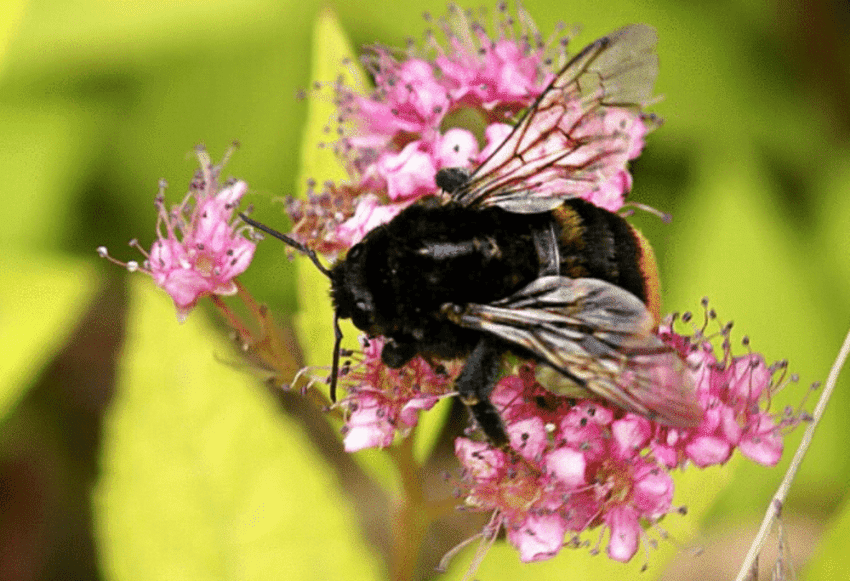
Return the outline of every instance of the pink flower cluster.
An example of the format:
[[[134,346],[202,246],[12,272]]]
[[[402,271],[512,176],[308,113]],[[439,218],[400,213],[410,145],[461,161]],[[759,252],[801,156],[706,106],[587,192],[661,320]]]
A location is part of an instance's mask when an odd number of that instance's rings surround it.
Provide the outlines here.
[[[424,47],[411,47],[401,61],[395,57],[399,51],[374,46],[364,63],[377,84],[371,94],[361,95],[342,85],[335,87],[340,123],[353,128],[334,146],[346,162],[352,180],[347,185],[326,184],[320,193],[311,192],[307,201],[291,200],[288,209],[294,225],[293,234],[313,248],[328,254],[337,254],[359,241],[368,230],[393,218],[404,207],[424,196],[438,193],[434,177],[441,168],[452,167],[472,168],[484,161],[509,134],[519,114],[531,105],[553,78],[552,64],[566,62],[565,41],[546,44],[527,16],[520,8],[521,29],[515,32],[516,24],[504,7],[499,8],[502,20],[497,37],[492,39],[483,25],[455,6],[449,16],[437,23],[446,39],[445,47],[431,34]],[[639,155],[649,128],[640,112],[629,109],[607,108],[591,116],[563,120],[577,138],[618,127],[620,156],[609,155],[598,172],[610,177],[597,190],[582,192],[582,197],[613,211],[620,208],[632,182],[626,163]]]
[[[766,411],[772,394],[784,383],[784,365],[766,366],[760,355],[732,356],[726,340],[722,359],[716,359],[711,344],[700,332],[694,338],[675,334],[669,325],[661,330],[661,336],[687,360],[705,418],[699,426],[689,429],[675,429],[597,401],[573,400],[552,394],[536,383],[530,366],[524,366],[518,375],[506,377],[497,385],[491,397],[506,424],[511,449],[505,450],[464,438],[456,440],[456,453],[464,468],[463,493],[468,507],[496,511],[496,523],[505,527],[509,541],[518,549],[523,562],[551,559],[564,546],[578,546],[581,532],[603,526],[609,531],[608,556],[626,562],[636,553],[645,524],[653,524],[666,514],[677,511],[672,505],[674,484],[669,471],[692,463],[700,467],[725,463],[736,447],[753,460],[768,466],[776,465],[782,453],[782,434],[802,419],[787,413],[778,418]]]
[[[732,357],[728,344],[724,344],[723,358],[718,361],[709,342],[691,343],[687,338],[675,334],[669,325],[659,329],[661,337],[680,352],[694,372],[697,397],[705,413],[702,425],[690,430],[659,428],[651,445],[653,454],[668,468],[682,465],[686,459],[701,468],[726,462],[736,447],[751,460],[767,466],[774,466],[779,460],[783,451],[782,428],[798,420],[783,418],[778,424],[774,418],[760,403],[769,402],[773,391],[774,376],[785,369],[782,362],[769,367],[760,354],[752,353],[737,357]]]
[[[670,322],[657,333],[686,362],[703,415],[700,425],[686,429],[667,426],[596,400],[577,400],[555,395],[537,383],[532,362],[500,381],[490,396],[506,426],[510,446],[499,447],[467,438],[456,439],[455,452],[464,470],[459,488],[467,506],[495,515],[485,534],[494,537],[502,526],[524,562],[551,558],[565,546],[579,546],[585,530],[608,530],[607,555],[620,562],[632,559],[646,528],[674,511],[672,470],[692,464],[702,468],[727,462],[736,448],[752,460],[772,467],[783,453],[782,433],[804,419],[801,413],[770,414],[771,397],[784,383],[784,365],[768,366],[760,355],[732,356],[726,327],[721,358],[701,329],[690,337],[675,333]],[[423,47],[410,47],[403,59],[389,49],[375,46],[365,63],[377,86],[367,96],[337,86],[340,125],[356,127],[335,144],[350,172],[348,183],[329,183],[303,201],[289,201],[295,236],[317,251],[333,255],[343,252],[419,198],[438,193],[434,176],[446,167],[470,168],[504,156],[522,167],[527,159],[498,149],[522,113],[535,103],[556,73],[551,67],[566,61],[565,42],[545,43],[520,7],[520,28],[502,7],[497,37],[456,6],[448,18],[437,23],[446,40],[442,45],[431,35]],[[182,202],[166,210],[163,184],[156,199],[158,237],[147,254],[135,241],[130,243],[146,256],[143,264],[117,262],[101,247],[99,254],[132,270],[145,272],[172,297],[182,321],[204,295],[233,295],[238,289],[235,279],[251,262],[256,246],[232,215],[248,186],[242,181],[219,183],[222,164],[214,165],[205,151],[198,150],[201,167]],[[614,212],[621,208],[632,183],[627,163],[639,155],[651,126],[638,107],[620,108],[605,104],[590,111],[560,94],[556,113],[532,118],[540,122],[527,127],[531,151],[539,160],[553,153],[576,158],[532,168],[543,187],[560,188]],[[398,370],[381,363],[382,339],[365,340],[357,361],[342,366],[349,395],[339,404],[346,412],[345,451],[391,446],[397,432],[404,435],[416,425],[421,411],[431,409],[441,397],[451,396],[460,363],[439,366],[418,356]],[[571,179],[577,168],[588,171],[592,180]],[[584,150],[574,143],[592,144]]]
[[[199,149],[197,153],[201,166],[190,185],[189,191],[180,204],[173,206],[170,211],[166,209],[163,181],[155,201],[158,212],[157,227],[158,237],[147,254],[134,239],[130,244],[139,249],[146,257],[141,267],[134,261],[122,263],[110,258],[105,247],[97,249],[100,255],[126,267],[132,271],[139,270],[153,277],[155,283],[169,294],[174,301],[179,321],[183,321],[201,297],[208,295],[231,295],[238,292],[234,279],[246,269],[252,260],[256,244],[243,236],[243,230],[233,218],[234,210],[247,190],[245,181],[235,181],[222,187],[218,180],[223,163],[215,166],[204,149]]]
[[[502,526],[524,562],[552,558],[563,546],[579,545],[582,532],[600,528],[609,532],[607,551],[612,560],[627,561],[636,553],[645,527],[674,511],[672,470],[690,464],[703,467],[727,462],[735,448],[757,462],[774,466],[782,452],[782,432],[802,420],[798,414],[777,417],[766,411],[772,394],[783,382],[784,366],[767,366],[759,355],[732,356],[726,340],[720,359],[701,332],[689,337],[676,334],[669,325],[658,331],[661,338],[681,355],[693,375],[694,397],[704,411],[702,424],[690,429],[673,428],[594,400],[573,400],[552,394],[536,382],[531,364],[499,382],[491,397],[506,425],[511,447],[501,448],[462,437],[454,446],[464,471],[460,489],[467,506],[495,514],[484,536],[495,535]],[[555,74],[550,65],[565,62],[564,43],[546,44],[521,11],[522,30],[515,33],[515,22],[504,12],[496,37],[458,8],[438,24],[447,41],[442,45],[431,35],[423,48],[409,48],[403,59],[388,48],[375,47],[365,63],[377,86],[369,95],[360,95],[342,86],[336,86],[340,125],[352,128],[334,145],[347,164],[350,180],[341,184],[329,183],[303,201],[291,201],[288,210],[295,226],[292,233],[313,249],[332,255],[344,252],[375,227],[392,219],[404,208],[424,196],[437,194],[436,173],[446,167],[472,168],[488,159],[508,136],[521,113],[535,102]],[[537,156],[566,151],[576,155],[562,166],[550,163],[539,174],[543,187],[578,188],[575,194],[612,212],[620,209],[632,183],[627,163],[639,155],[651,125],[639,110],[605,106],[590,114],[577,103],[566,102],[556,115],[543,115],[529,129]],[[397,431],[403,434],[417,424],[419,411],[429,409],[452,389],[452,373],[434,372],[430,363],[418,358],[400,370],[388,370],[380,360],[380,340],[373,340],[364,347],[363,360],[347,370],[348,396],[341,404],[349,412],[343,432],[346,451],[391,445]],[[585,191],[581,180],[571,180],[570,166],[596,170]],[[592,143],[599,150],[574,148],[571,141]]]
[[[440,398],[449,393],[458,370],[456,365],[436,369],[419,356],[399,369],[390,369],[381,362],[382,339],[367,340],[363,339],[362,361],[354,365],[345,365],[345,382],[350,385],[348,397],[340,403],[347,413],[347,422],[343,429],[345,451],[350,452],[373,447],[383,448],[392,444],[397,431],[403,434],[418,424],[418,412],[430,410]]]

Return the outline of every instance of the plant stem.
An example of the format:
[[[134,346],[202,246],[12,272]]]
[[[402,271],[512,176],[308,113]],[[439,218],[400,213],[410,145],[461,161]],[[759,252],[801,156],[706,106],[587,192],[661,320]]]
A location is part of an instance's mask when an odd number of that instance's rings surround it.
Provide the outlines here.
[[[398,470],[402,486],[402,497],[395,508],[392,526],[393,543],[390,566],[390,580],[395,581],[407,581],[413,578],[423,542],[429,526],[438,519],[456,509],[458,500],[451,498],[434,501],[427,501],[424,486],[425,474],[423,468],[416,459],[414,453],[415,427],[398,445],[387,449]]]
[[[750,577],[756,564],[757,559],[765,543],[774,520],[778,517],[800,465],[811,444],[815,430],[821,419],[837,382],[838,376],[850,352],[850,330],[847,335],[831,370],[825,386],[813,413],[813,418],[806,430],[794,457],[779,487],[773,497],[758,532],[735,581],[744,581]]]
[[[402,496],[396,508],[392,527],[393,543],[390,566],[390,580],[395,581],[407,581],[412,579],[419,553],[429,522],[426,509],[422,484],[423,473],[413,454],[414,431],[412,432],[395,447],[388,450],[398,469],[402,485]]]
[[[227,323],[239,336],[242,339],[250,336],[250,332],[246,325],[241,320],[218,295],[211,295],[210,298]]]

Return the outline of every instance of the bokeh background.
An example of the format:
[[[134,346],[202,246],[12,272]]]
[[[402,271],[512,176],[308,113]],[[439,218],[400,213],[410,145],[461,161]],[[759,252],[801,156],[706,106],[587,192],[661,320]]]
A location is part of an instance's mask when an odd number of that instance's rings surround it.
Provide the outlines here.
[[[385,577],[388,517],[395,479],[378,454],[341,455],[332,430],[295,398],[266,387],[233,351],[209,310],[201,309],[179,326],[167,299],[150,282],[97,259],[95,247],[106,244],[120,258],[137,258],[125,243],[136,236],[146,247],[154,239],[154,197],[160,177],[170,182],[169,201],[180,199],[196,166],[193,147],[202,142],[217,160],[234,139],[242,143],[224,172],[248,181],[258,218],[286,227],[277,198],[303,189],[303,139],[309,103],[295,98],[311,81],[311,63],[329,49],[313,36],[320,11],[330,8],[353,46],[377,42],[400,46],[426,29],[422,14],[443,15],[444,2],[245,0],[172,1],[6,0],[0,7],[0,162],[5,218],[0,240],[0,579],[379,579]],[[702,296],[769,360],[787,358],[800,379],[773,402],[776,409],[801,403],[812,381],[824,380],[850,322],[850,6],[846,0],[723,0],[708,3],[526,0],[525,5],[545,35],[560,21],[582,25],[574,50],[623,24],[645,21],[658,29],[661,65],[654,111],[666,120],[634,167],[634,199],[673,214],[669,226],[643,213],[634,217],[660,254],[665,310],[699,310]],[[542,565],[520,565],[513,550],[498,542],[479,569],[478,578],[554,578],[729,579],[734,573],[800,436],[790,436],[783,464],[771,470],[736,459],[723,469],[684,475],[675,501],[694,507],[688,516],[664,520],[676,537],[627,567],[571,550]],[[841,579],[850,577],[848,486],[850,482],[850,381],[842,380],[783,511],[783,535],[800,578]],[[278,245],[265,243],[242,281],[284,321],[298,310],[296,269]],[[434,532],[423,551],[420,576],[428,576],[459,529]],[[473,555],[466,551],[445,578],[460,578]]]

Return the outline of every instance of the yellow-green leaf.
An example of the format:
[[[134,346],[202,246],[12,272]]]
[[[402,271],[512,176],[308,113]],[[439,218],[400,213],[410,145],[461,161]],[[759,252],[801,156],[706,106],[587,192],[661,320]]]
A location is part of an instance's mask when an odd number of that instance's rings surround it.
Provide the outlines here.
[[[30,4],[25,0],[5,1],[0,8],[0,74],[3,70],[4,58],[7,48],[11,40],[17,31],[25,9]]]
[[[327,181],[341,181],[347,179],[347,173],[330,146],[330,142],[338,136],[326,129],[336,127],[338,112],[333,102],[332,84],[341,78],[347,84],[358,87],[362,86],[365,75],[357,64],[356,56],[334,12],[328,8],[321,12],[314,26],[313,40],[312,87],[323,86],[320,95],[310,95],[303,142],[299,184],[303,189],[300,196],[305,196],[307,179],[314,179],[319,185]],[[334,342],[333,315],[326,277],[310,264],[303,260],[298,269],[298,294],[300,309],[295,321],[306,362],[311,365],[330,365]],[[361,452],[356,455],[357,460],[387,487],[393,488],[394,474],[384,453]],[[356,347],[356,338],[361,333],[348,321],[342,321],[341,325],[347,346]]]
[[[284,415],[264,387],[238,366],[237,356],[201,312],[194,312],[185,324],[177,325],[170,299],[139,277],[132,286],[127,340],[120,363],[117,393],[106,422],[101,480],[96,491],[96,529],[104,573],[112,580],[202,579],[376,579],[379,575],[377,561],[361,537],[352,508],[347,503],[332,474],[293,420]]]
[[[322,96],[312,95],[309,101],[303,141],[299,185],[302,189],[301,198],[305,196],[307,179],[313,179],[320,185],[326,181],[344,180],[348,175],[329,145],[336,135],[325,130],[335,127],[337,111],[332,99],[332,87],[322,88]],[[311,364],[329,364],[334,340],[332,323],[333,315],[328,294],[328,279],[310,264],[303,264],[298,270],[298,281],[300,313],[296,321],[307,362]],[[320,84],[329,85],[341,76],[349,83],[353,82],[351,71],[357,70],[356,58],[335,14],[328,8],[321,12],[314,27],[312,71],[311,75],[312,85]],[[347,337],[352,338],[357,335],[349,324],[345,329]],[[347,60],[349,64],[342,65]]]
[[[22,251],[5,245],[0,251],[0,347],[3,355],[0,365],[0,420],[2,420],[31,383],[41,369],[64,343],[75,328],[97,288],[98,278],[90,262],[57,255]]]
[[[313,29],[311,81],[311,92],[308,104],[307,116],[302,143],[300,192],[303,196],[306,191],[306,179],[313,178],[320,184],[328,180],[343,180],[347,178],[347,173],[330,146],[338,137],[336,133],[338,109],[333,100],[333,86],[338,80],[349,86],[360,86],[365,75],[357,63],[357,57],[335,13],[329,8],[325,8],[318,16]]]
[[[669,273],[670,310],[694,310],[700,320],[702,316],[698,302],[706,294],[722,321],[735,321],[732,334],[733,350],[737,355],[747,351],[739,342],[744,335],[749,335],[752,350],[764,354],[769,363],[787,357],[792,372],[801,373],[805,384],[785,390],[772,400],[772,411],[777,412],[785,405],[797,406],[804,396],[807,383],[821,378],[814,373],[823,373],[834,354],[833,347],[825,347],[819,339],[830,336],[832,322],[823,316],[809,280],[819,273],[806,271],[820,257],[804,255],[792,225],[785,221],[777,205],[779,193],[747,142],[735,141],[702,153],[694,191],[684,212],[678,213],[673,223],[675,244]],[[750,462],[743,462],[736,469],[736,486],[722,497],[723,505],[715,510],[759,515],[779,481],[787,455],[778,468],[771,470]],[[836,462],[821,462],[804,468],[796,484],[817,487],[815,472],[826,474],[835,470]],[[832,445],[829,457],[835,457],[844,442],[822,434],[820,446]]]
[[[451,410],[452,404],[452,398],[443,398],[430,410],[426,412],[420,413],[418,425],[416,429],[416,439],[414,443],[414,454],[416,459],[423,464],[426,462],[438,441]]]

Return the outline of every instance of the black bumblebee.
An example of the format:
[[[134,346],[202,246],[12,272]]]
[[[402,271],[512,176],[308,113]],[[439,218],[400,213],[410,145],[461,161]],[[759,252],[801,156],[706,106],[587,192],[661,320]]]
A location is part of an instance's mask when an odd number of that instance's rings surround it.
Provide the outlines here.
[[[349,319],[370,336],[384,336],[382,362],[397,369],[416,356],[467,359],[455,386],[491,443],[501,447],[508,442],[504,426],[489,397],[507,351],[536,361],[539,382],[555,394],[575,393],[576,388],[657,421],[679,427],[696,425],[702,416],[682,360],[654,334],[659,315],[658,281],[653,251],[641,235],[620,216],[577,198],[607,179],[603,169],[616,156],[625,156],[627,127],[617,126],[583,135],[581,127],[603,117],[609,108],[637,108],[651,97],[657,66],[655,30],[645,25],[631,25],[600,39],[585,48],[564,67],[491,156],[471,173],[459,168],[440,169],[435,180],[446,195],[425,198],[408,207],[388,223],[371,231],[339,261],[327,270],[308,249],[286,237],[281,238],[307,254],[330,279],[337,319]],[[338,325],[330,395],[334,399],[341,334]],[[282,236],[247,218],[247,222],[277,236]]]

